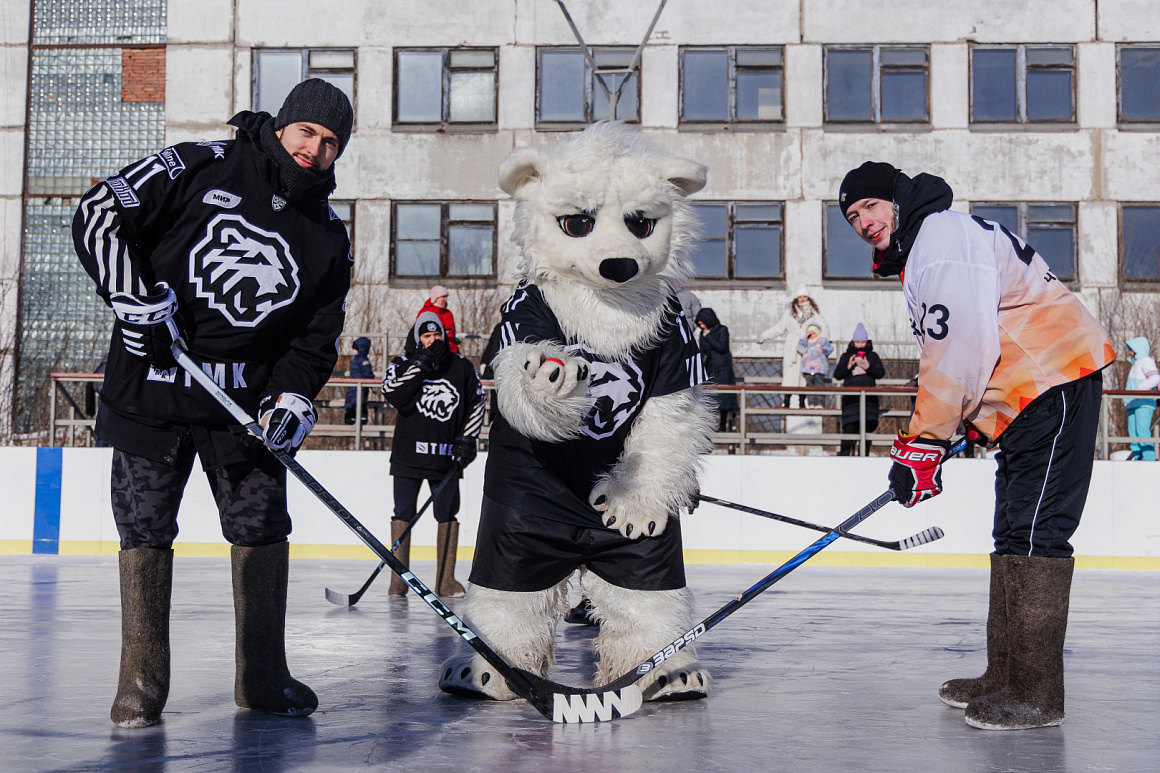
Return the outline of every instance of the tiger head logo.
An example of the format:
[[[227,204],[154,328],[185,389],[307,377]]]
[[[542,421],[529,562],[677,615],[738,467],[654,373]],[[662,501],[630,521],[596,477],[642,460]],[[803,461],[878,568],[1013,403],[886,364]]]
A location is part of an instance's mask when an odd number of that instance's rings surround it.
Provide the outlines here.
[[[450,420],[460,402],[460,395],[448,379],[438,379],[424,382],[421,395],[417,403],[417,407],[420,413],[428,418],[442,422],[446,422]]]

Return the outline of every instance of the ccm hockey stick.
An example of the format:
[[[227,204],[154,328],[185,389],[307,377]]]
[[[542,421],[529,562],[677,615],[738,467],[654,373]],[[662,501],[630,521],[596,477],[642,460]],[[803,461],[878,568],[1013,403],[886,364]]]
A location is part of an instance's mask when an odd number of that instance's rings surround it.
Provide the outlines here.
[[[412,573],[307,471],[289,454],[266,445],[271,453],[334,514],[350,529],[469,645],[505,679],[512,691],[529,702],[542,715],[559,723],[584,723],[612,720],[632,714],[642,706],[642,694],[634,679],[622,685],[591,688],[576,688],[554,682],[510,665],[485,643]],[[266,444],[261,427],[194,361],[178,343],[173,343],[171,352],[181,366],[205,389],[252,435]]]
[[[894,499],[893,491],[888,490],[769,574],[738,596],[636,667],[616,680],[605,685],[605,689],[617,689],[632,684],[723,621],[729,616],[840,537],[848,536],[848,532]],[[954,443],[945,458],[950,458],[965,448],[967,441],[965,437]]]
[[[905,550],[936,541],[944,536],[944,532],[938,527],[931,527],[901,541],[885,541],[845,532],[840,537],[896,551]],[[708,496],[697,494],[696,498],[702,501],[821,532],[831,532],[831,527],[820,525],[724,500]]]
[[[386,561],[381,561],[377,567],[361,587],[354,593],[349,595],[339,593],[328,588],[324,588],[326,599],[333,604],[341,606],[355,606],[386,565]],[[406,538],[424,512],[433,502],[435,498],[452,479],[453,475],[460,469],[456,462],[451,469],[437,485],[429,498],[391,547],[390,552],[394,555],[399,547]]]

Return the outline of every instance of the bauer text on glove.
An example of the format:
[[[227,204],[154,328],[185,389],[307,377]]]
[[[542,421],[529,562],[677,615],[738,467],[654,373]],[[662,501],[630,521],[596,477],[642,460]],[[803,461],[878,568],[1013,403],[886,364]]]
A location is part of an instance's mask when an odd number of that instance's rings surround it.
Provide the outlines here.
[[[947,441],[923,437],[907,436],[899,433],[894,442],[891,452],[893,463],[889,476],[891,490],[896,500],[908,507],[912,507],[920,502],[938,495],[942,491],[941,466],[949,451],[951,444]]]

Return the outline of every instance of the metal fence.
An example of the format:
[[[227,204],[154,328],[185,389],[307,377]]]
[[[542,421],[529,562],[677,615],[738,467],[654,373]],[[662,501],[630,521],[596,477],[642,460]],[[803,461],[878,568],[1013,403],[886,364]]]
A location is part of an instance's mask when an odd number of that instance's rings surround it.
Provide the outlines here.
[[[739,410],[724,431],[713,434],[718,453],[802,454],[834,452],[846,440],[856,454],[867,445],[870,455],[887,455],[895,435],[909,417],[916,388],[891,385],[874,388],[811,387],[790,388],[767,383],[747,383],[734,386],[709,386],[710,392],[733,392],[738,398]],[[397,414],[391,406],[378,398],[381,380],[333,377],[314,402],[320,418],[306,443],[306,448],[389,450]],[[44,440],[48,446],[95,446],[93,430],[102,374],[52,373],[52,392],[49,398],[53,429]],[[1106,390],[1103,394],[1097,449],[1098,458],[1107,460],[1112,452],[1142,439],[1112,433],[1114,403],[1125,398],[1156,397],[1156,391]],[[857,397],[859,422],[858,432],[842,433],[840,397]],[[878,426],[872,431],[866,421],[866,401],[876,396],[880,405]],[[344,422],[344,405],[347,389],[355,387],[355,414],[353,424]],[[1160,446],[1160,427],[1153,422],[1151,442]],[[480,439],[486,443],[490,423],[486,420]],[[492,382],[483,382],[490,402]]]

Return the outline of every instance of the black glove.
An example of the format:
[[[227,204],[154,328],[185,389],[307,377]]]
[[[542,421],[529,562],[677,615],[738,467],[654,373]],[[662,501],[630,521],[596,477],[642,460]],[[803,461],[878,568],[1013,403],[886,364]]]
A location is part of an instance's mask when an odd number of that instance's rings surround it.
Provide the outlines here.
[[[452,450],[452,459],[459,465],[461,469],[464,469],[474,461],[477,455],[477,440],[473,437],[462,436],[457,438],[454,442]]]
[[[293,452],[301,445],[316,423],[317,415],[311,402],[301,395],[289,392],[284,392],[276,395],[267,395],[259,402],[259,423],[262,427],[265,440],[271,447],[283,451]]]
[[[423,373],[429,375],[437,371],[444,360],[450,353],[447,343],[442,339],[436,339],[430,346],[416,350],[412,357]]]
[[[177,300],[174,291],[165,282],[158,282],[154,289],[154,293],[146,296],[117,293],[110,296],[110,303],[117,318],[121,323],[121,335],[124,346],[129,353],[160,369],[169,369],[178,365],[169,347],[180,340],[184,348],[184,336],[177,310]]]

